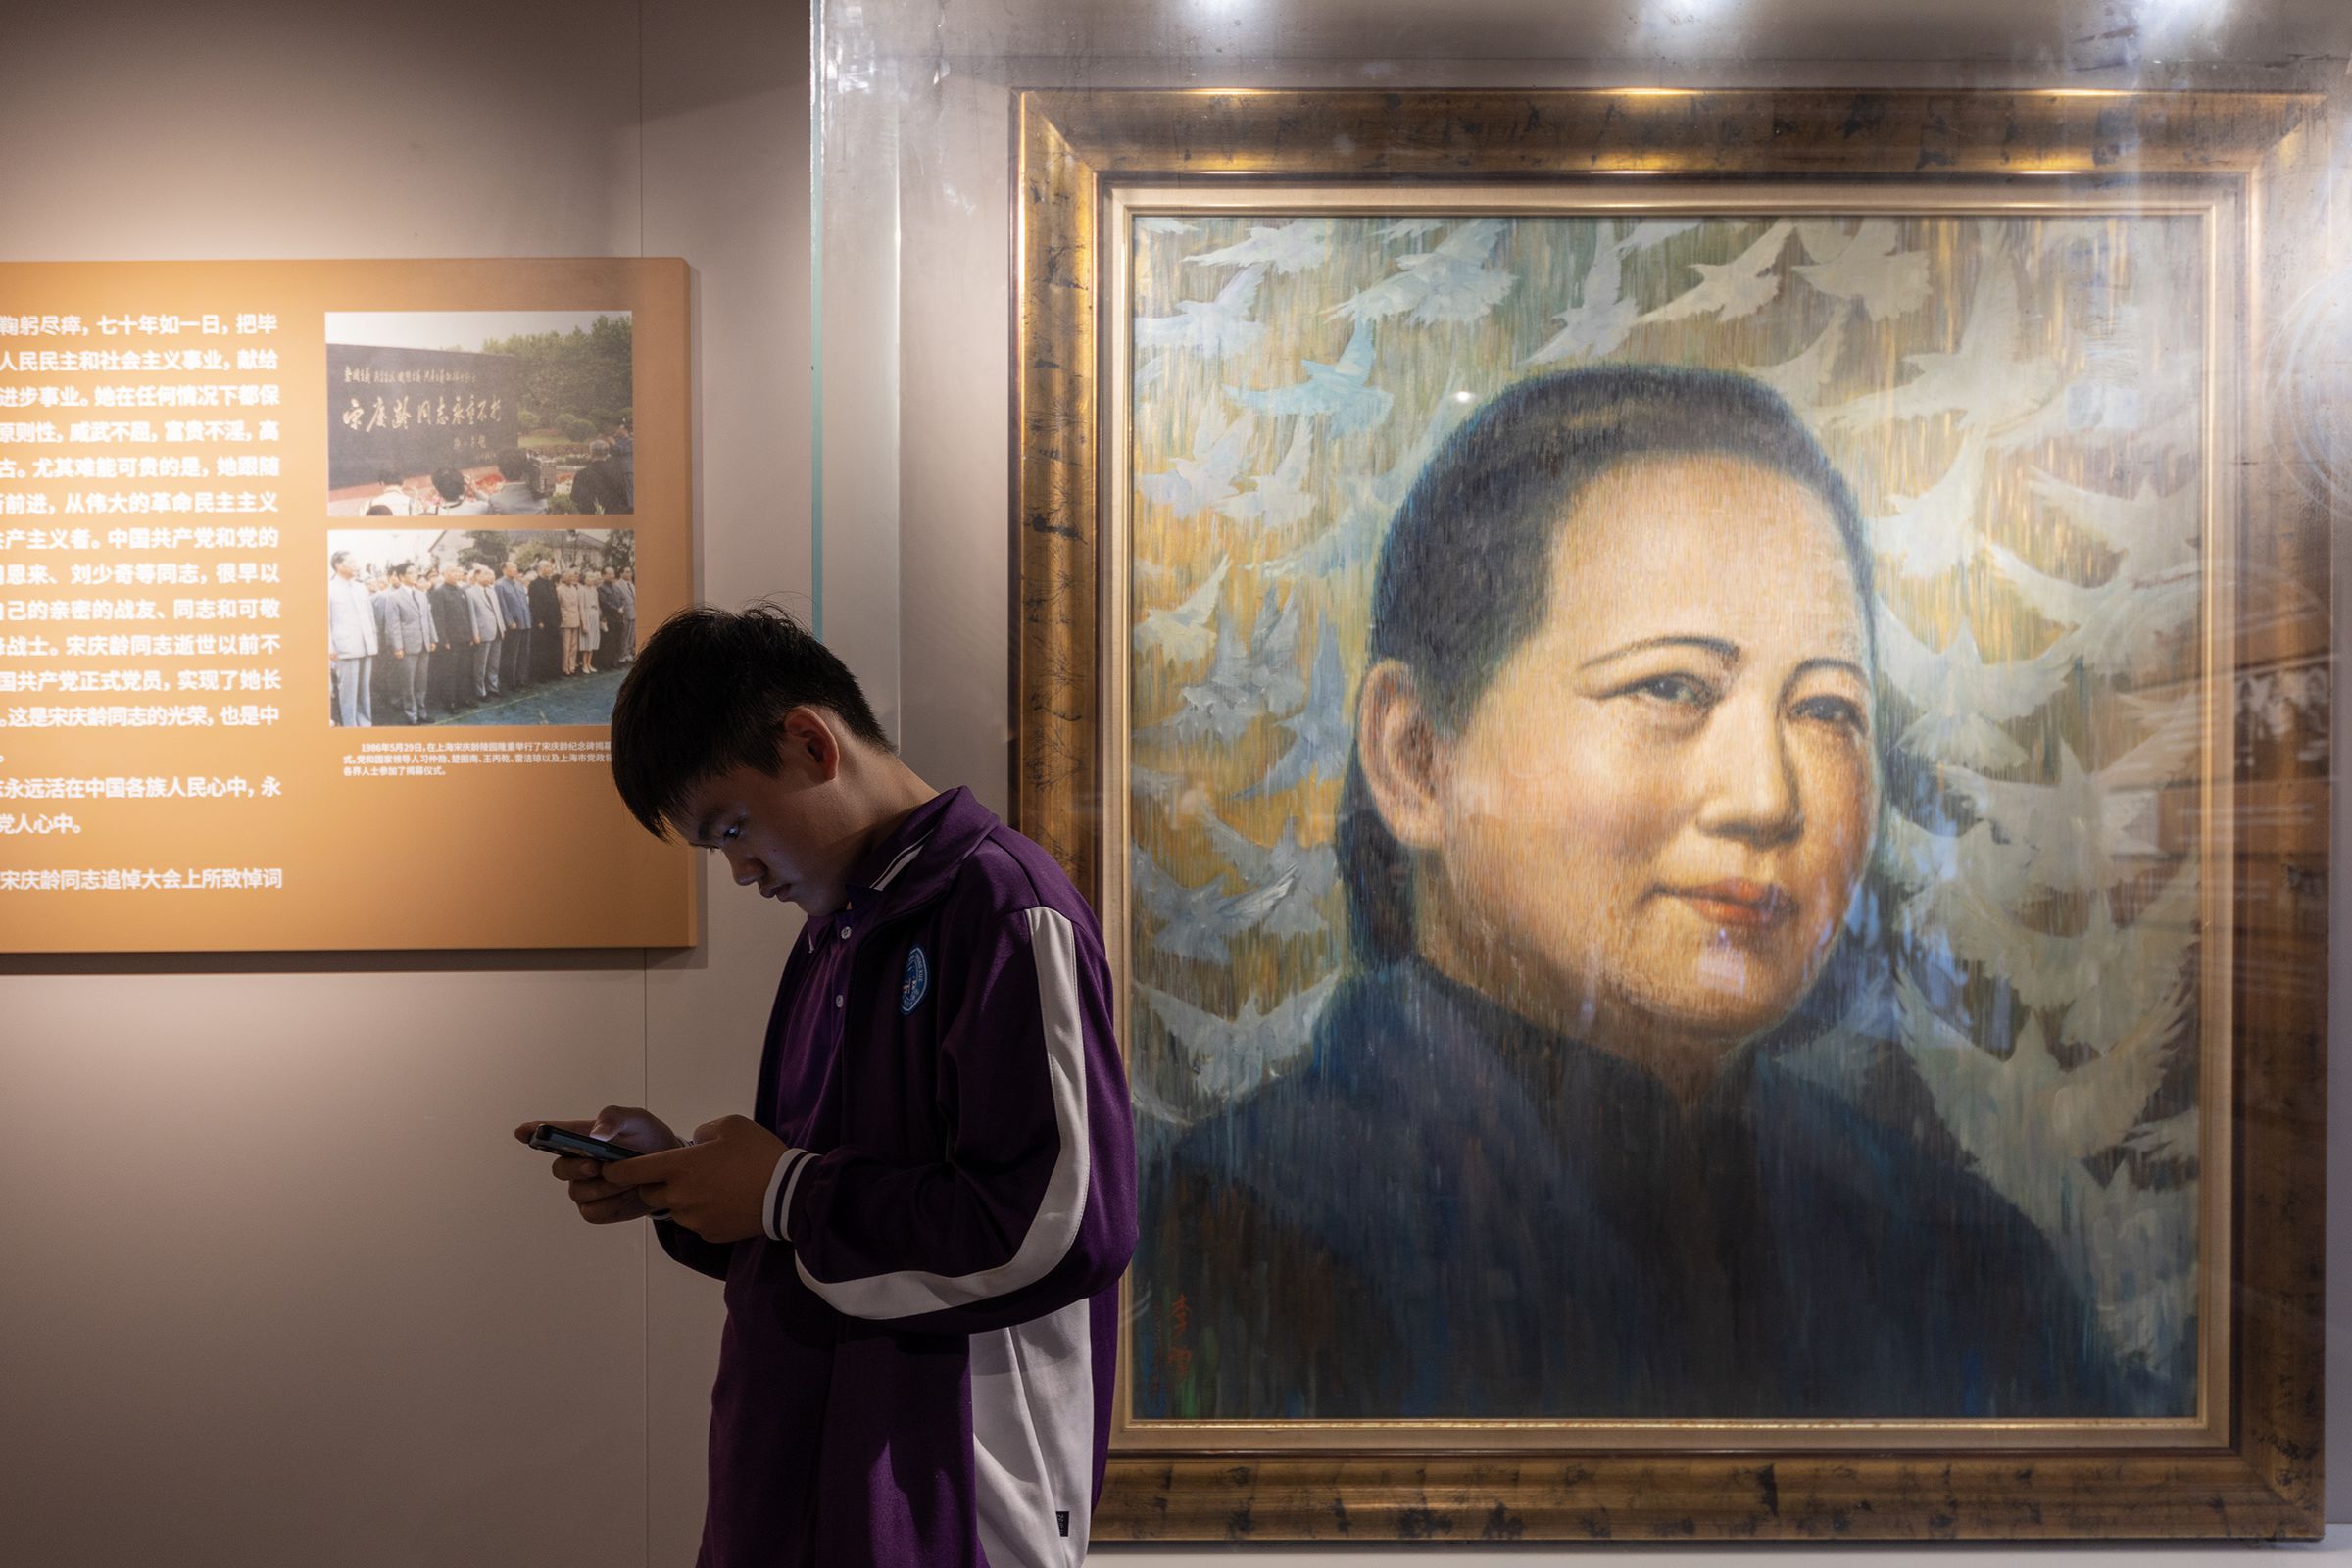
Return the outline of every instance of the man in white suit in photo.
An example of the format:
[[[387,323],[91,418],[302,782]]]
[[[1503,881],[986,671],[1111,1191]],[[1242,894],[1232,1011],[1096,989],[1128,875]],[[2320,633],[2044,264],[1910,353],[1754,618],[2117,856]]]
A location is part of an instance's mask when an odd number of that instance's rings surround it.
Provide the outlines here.
[[[336,551],[330,559],[329,614],[330,669],[334,683],[336,723],[343,727],[365,727],[372,724],[371,679],[372,662],[380,647],[368,588],[359,580],[349,551]]]

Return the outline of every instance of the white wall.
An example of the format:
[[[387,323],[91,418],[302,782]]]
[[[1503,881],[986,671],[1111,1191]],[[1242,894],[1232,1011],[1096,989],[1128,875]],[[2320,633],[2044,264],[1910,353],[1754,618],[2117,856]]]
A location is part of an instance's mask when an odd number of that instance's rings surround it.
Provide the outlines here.
[[[652,1255],[645,1231],[583,1228],[506,1130],[519,1118],[648,1102],[685,1126],[747,1104],[760,1026],[792,919],[712,886],[703,947],[690,954],[0,961],[0,1562],[33,1568],[688,1563],[700,1521],[705,1416],[718,1322],[717,1286]],[[642,7],[637,0],[421,0],[371,10],[268,0],[19,0],[0,24],[0,260],[681,254],[696,268],[699,581],[713,600],[809,592],[806,25],[800,7],[723,0]],[[866,598],[836,596],[827,620],[889,644],[907,757],[922,773],[1005,805],[1003,98],[975,81],[945,103],[971,134],[944,137],[933,188],[956,200],[911,206],[903,244],[978,243],[938,290],[902,303],[906,333],[951,346],[922,401],[956,412],[895,477],[906,524]],[[1157,1563],[1339,1560],[1264,1549],[1137,1553]]]

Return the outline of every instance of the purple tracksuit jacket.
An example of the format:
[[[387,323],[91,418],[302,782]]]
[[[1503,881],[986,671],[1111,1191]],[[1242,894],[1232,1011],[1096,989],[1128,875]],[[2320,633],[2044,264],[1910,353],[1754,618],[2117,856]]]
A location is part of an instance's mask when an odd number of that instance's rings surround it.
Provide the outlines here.
[[[1096,917],[1053,858],[958,788],[923,805],[854,873],[846,906],[796,940],[768,1024],[755,1117],[788,1145],[769,1198],[769,1239],[716,1246],[664,1222],[657,1230],[672,1257],[726,1281],[727,1315],[714,1393],[702,1568],[1067,1566],[1082,1559],[1104,1465],[1117,1337],[1117,1284],[1137,1240],[1131,1108],[1112,1023],[1109,977]]]

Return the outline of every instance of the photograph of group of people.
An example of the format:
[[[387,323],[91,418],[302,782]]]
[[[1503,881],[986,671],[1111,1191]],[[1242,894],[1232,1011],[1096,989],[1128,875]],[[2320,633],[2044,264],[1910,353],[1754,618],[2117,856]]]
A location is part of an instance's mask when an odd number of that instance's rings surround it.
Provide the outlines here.
[[[634,658],[637,636],[634,531],[350,530],[328,534],[329,718],[334,726],[597,724],[608,723],[622,670]]]

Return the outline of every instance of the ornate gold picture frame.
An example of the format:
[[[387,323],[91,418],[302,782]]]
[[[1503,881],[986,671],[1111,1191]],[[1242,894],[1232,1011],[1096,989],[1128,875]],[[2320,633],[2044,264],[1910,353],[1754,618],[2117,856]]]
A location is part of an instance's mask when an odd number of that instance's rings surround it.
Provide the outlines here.
[[[1139,1112],[1146,1243],[1133,1273],[1100,1538],[1297,1540],[2310,1536],[2318,1528],[2328,605],[2329,491],[2302,468],[2299,388],[2266,372],[2315,270],[2313,249],[2276,238],[2313,200],[2317,100],[2240,94],[1642,92],[1044,92],[1016,100],[1015,824],[1054,852],[1103,914]],[[1697,894],[1705,973],[1741,934],[1745,990],[1770,993],[1761,929],[1801,908],[1831,945],[1893,951],[1883,1007],[1806,1021],[1828,987],[1813,956],[1748,1032],[1865,1146],[1934,1144],[2039,1260],[2028,1303],[2080,1295],[2100,1353],[2046,1384],[1978,1366],[2019,1335],[1954,1354],[1948,1380],[1836,1379],[1795,1349],[1779,1395],[1688,1382],[1675,1337],[1524,1368],[1460,1329],[1462,1303],[1357,1310],[1418,1290],[1333,1238],[1348,1205],[1386,1215],[1435,1268],[1463,1225],[1381,1160],[1452,1126],[1419,1110],[1332,1143],[1298,1089],[1383,1018],[1379,1001],[1344,821],[1389,800],[1361,740],[1369,670],[1415,671],[1389,630],[1427,592],[1387,561],[1390,534],[1461,494],[1465,422],[1494,451],[1529,401],[1585,411],[1603,393],[1658,420],[1725,400],[1814,431],[1852,558],[1860,697],[1802,693],[1786,707],[1792,748],[1858,704],[1885,721],[1835,900],[1736,879]],[[1656,727],[1654,795],[1683,773],[1671,725],[1733,694],[1676,665],[1595,696]],[[1802,1337],[1803,1288],[1780,1318],[1719,1301],[1692,1319],[1778,1349]],[[1705,467],[1688,511],[1749,519],[1765,493]],[[1892,1236],[1807,1266],[1917,1271]],[[1487,1162],[1433,1172],[1533,1179],[1487,1154],[1503,1131],[1472,1117],[1462,1137]],[[1507,1029],[1540,1011],[1531,996],[1490,994]]]

